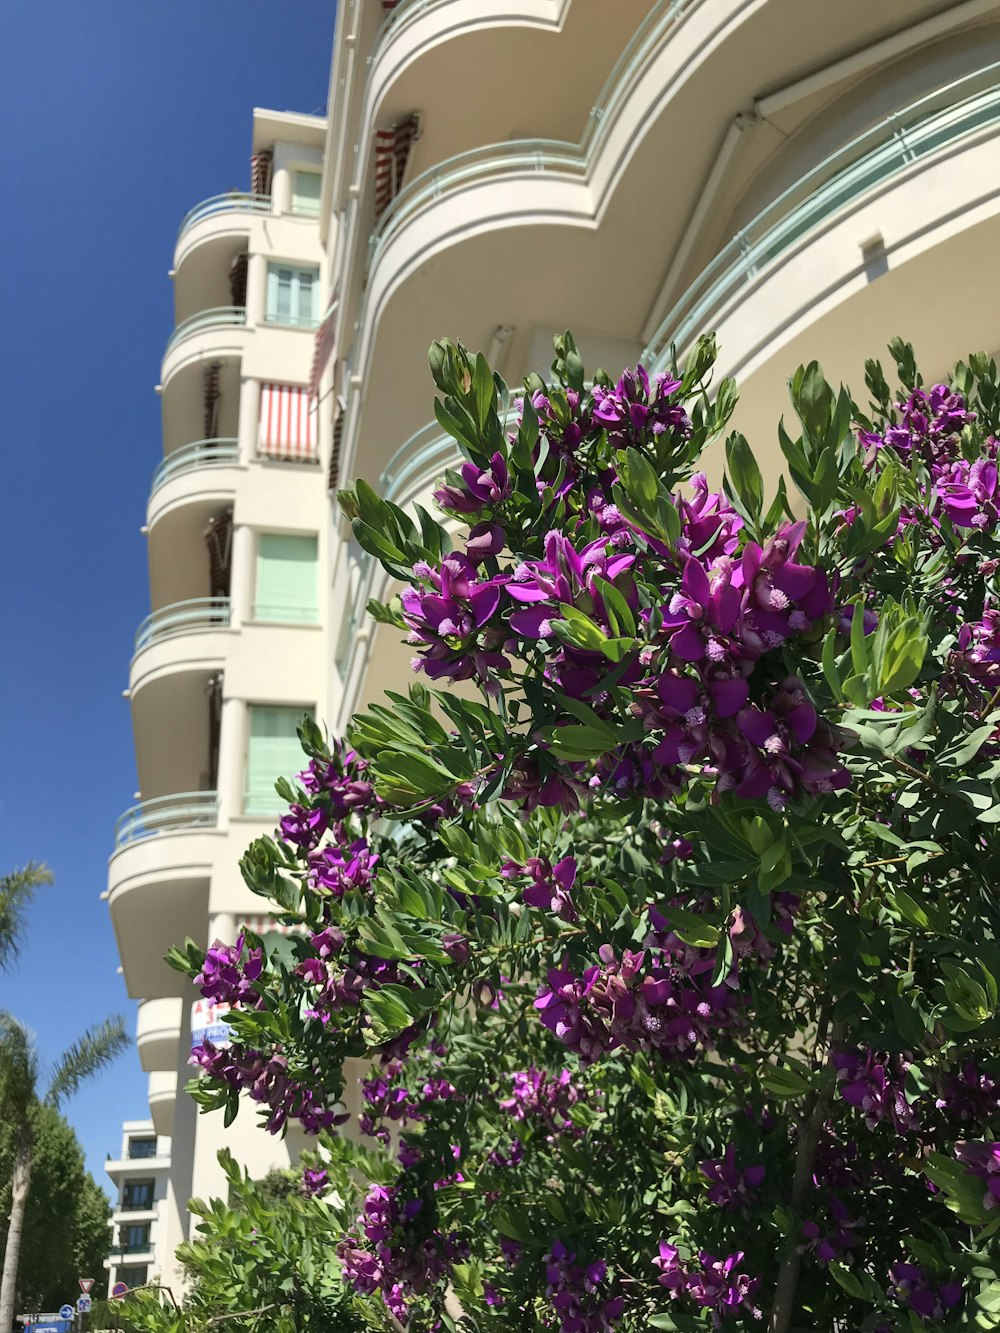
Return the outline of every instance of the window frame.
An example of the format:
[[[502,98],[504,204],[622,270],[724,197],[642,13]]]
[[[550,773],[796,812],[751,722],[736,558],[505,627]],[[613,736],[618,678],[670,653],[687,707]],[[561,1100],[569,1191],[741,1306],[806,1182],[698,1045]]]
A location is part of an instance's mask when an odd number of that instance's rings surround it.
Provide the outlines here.
[[[314,330],[320,325],[320,270],[318,265],[307,265],[275,260],[267,264],[264,323],[270,326]],[[283,273],[288,275],[288,313],[279,311],[282,277]],[[302,280],[306,274],[309,278],[310,312],[306,315],[301,314],[301,305],[304,294]]]

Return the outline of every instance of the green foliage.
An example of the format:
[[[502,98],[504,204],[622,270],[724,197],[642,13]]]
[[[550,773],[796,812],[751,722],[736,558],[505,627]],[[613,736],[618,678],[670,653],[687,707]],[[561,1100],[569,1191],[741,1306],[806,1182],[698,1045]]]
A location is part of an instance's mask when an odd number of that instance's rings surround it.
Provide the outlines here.
[[[57,1111],[36,1102],[29,1115],[35,1151],[32,1184],[25,1217],[16,1302],[18,1310],[54,1310],[78,1292],[77,1277],[90,1274],[100,1281],[109,1244],[109,1200],[85,1169],[82,1151],[73,1129]],[[6,1119],[0,1125],[0,1251],[5,1245],[15,1147],[14,1125]]]

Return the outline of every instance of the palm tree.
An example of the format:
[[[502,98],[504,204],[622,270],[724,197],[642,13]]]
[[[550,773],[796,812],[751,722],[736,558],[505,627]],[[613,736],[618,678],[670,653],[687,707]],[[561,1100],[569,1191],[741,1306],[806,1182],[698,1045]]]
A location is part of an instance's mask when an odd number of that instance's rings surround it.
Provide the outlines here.
[[[16,958],[24,923],[25,911],[38,887],[52,883],[52,873],[45,865],[30,861],[23,867],[0,877],[0,970],[5,970]]]
[[[14,1166],[10,1217],[0,1285],[0,1333],[11,1333],[14,1317],[15,1290],[25,1209],[30,1188],[34,1148],[30,1114],[32,1106],[41,1102],[57,1110],[62,1101],[74,1094],[83,1082],[114,1060],[129,1044],[123,1018],[116,1016],[90,1029],[65,1052],[55,1065],[47,1092],[40,1098],[38,1088],[39,1062],[31,1035],[25,1027],[9,1013],[0,1012],[0,1112],[14,1128]]]

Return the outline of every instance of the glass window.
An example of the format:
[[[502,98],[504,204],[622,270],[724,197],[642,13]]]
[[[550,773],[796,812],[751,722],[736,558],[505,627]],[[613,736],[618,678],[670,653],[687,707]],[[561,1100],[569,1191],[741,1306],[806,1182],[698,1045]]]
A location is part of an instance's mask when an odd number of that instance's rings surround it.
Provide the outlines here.
[[[151,1223],[142,1224],[133,1224],[121,1226],[119,1232],[119,1248],[126,1253],[138,1253],[149,1250]]]
[[[146,1210],[152,1208],[154,1199],[154,1182],[150,1180],[140,1181],[125,1181],[122,1189],[121,1206],[123,1210]]]
[[[318,217],[320,209],[321,175],[318,171],[302,170],[295,170],[294,175],[292,201],[292,212]]]
[[[145,1284],[147,1280],[148,1265],[132,1265],[119,1267],[117,1271],[116,1282],[123,1282],[131,1289]]]
[[[157,1139],[151,1138],[133,1139],[129,1140],[128,1155],[130,1159],[156,1157]]]
[[[315,328],[319,323],[319,268],[303,268],[290,265],[270,264],[268,268],[267,295],[265,316],[266,322],[298,327]]]
[[[282,776],[291,779],[306,766],[306,759],[297,736],[297,729],[304,712],[312,713],[311,708],[250,705],[247,780],[245,799],[245,814],[270,815],[282,809],[283,803],[274,790],[275,781]]]
[[[318,618],[317,579],[317,537],[261,533],[258,540],[256,595],[254,614],[256,620],[314,623]]]

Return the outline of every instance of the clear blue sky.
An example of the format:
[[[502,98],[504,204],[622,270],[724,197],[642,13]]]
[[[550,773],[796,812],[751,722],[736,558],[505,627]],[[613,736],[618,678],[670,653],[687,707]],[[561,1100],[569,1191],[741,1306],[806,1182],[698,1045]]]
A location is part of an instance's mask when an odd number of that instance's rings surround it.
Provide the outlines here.
[[[178,221],[195,202],[248,181],[252,107],[309,112],[324,111],[335,13],[333,0],[6,0],[0,45],[4,261],[0,275],[0,546],[7,625],[0,657],[0,869],[40,859],[52,866],[57,882],[37,899],[19,968],[0,979],[0,1003],[34,1028],[43,1060],[50,1063],[87,1025],[120,1010],[134,1032],[135,1007],[125,993],[106,904],[101,902],[114,820],[130,803],[136,784],[128,708],[123,696],[134,629],[149,607],[142,525],[151,473],[161,452],[159,402],[153,391],[171,321],[170,268]],[[98,1182],[110,1191],[102,1161],[118,1148],[121,1119],[145,1116],[146,1078],[134,1050],[66,1107]]]

